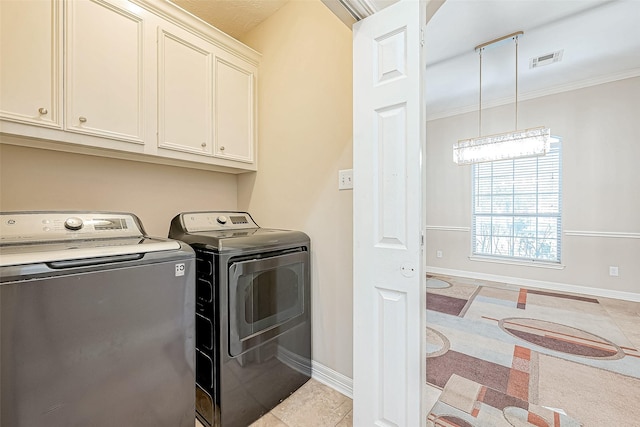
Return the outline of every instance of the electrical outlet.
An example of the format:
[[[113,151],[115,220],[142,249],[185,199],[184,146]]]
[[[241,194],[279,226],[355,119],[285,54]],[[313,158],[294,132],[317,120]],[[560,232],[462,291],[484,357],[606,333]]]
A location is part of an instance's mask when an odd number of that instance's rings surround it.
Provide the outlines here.
[[[437,250],[436,253],[436,257],[438,258],[442,258],[443,256],[443,252],[441,250]]]
[[[345,170],[339,170],[339,185],[338,189],[341,190],[353,189],[353,169],[347,169]]]
[[[619,270],[618,266],[610,266],[609,269],[609,275],[613,277],[618,277],[619,275]]]

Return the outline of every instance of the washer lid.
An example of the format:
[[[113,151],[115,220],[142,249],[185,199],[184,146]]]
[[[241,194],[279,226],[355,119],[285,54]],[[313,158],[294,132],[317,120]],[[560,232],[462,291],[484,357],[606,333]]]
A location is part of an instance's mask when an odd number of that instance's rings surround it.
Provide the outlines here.
[[[180,243],[161,239],[153,239],[146,236],[139,220],[135,215],[127,213],[99,212],[10,212],[0,213],[0,266],[21,265],[27,264],[137,254],[180,249]]]
[[[0,267],[61,261],[78,260],[93,258],[111,257],[121,255],[141,254],[161,251],[178,250],[181,246],[177,241],[156,239],[143,237],[141,238],[87,240],[81,241],[80,240],[48,243],[37,243],[0,246]]]

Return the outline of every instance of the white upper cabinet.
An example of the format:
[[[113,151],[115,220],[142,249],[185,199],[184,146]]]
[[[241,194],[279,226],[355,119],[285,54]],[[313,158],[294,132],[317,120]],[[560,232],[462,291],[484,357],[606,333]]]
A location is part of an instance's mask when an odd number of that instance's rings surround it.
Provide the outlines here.
[[[65,126],[66,130],[144,144],[143,125],[143,108],[145,108],[143,96],[144,79],[143,70],[143,18],[131,11],[140,8],[130,7],[130,3],[126,1],[108,3],[101,0],[76,0],[67,2],[66,29],[66,79]]]
[[[5,143],[236,173],[256,170],[256,97],[260,54],[167,1],[149,0],[0,0],[0,143]]]
[[[59,91],[61,87],[61,45],[62,35],[61,20],[62,2],[55,0],[46,1],[18,0],[0,0],[0,119],[51,127],[60,127],[61,98]]]
[[[247,62],[236,58],[226,58],[222,56],[216,57],[215,70],[215,155],[221,158],[250,163],[254,162],[254,144],[256,127],[255,118],[255,111],[256,105],[254,84],[257,68]]]
[[[204,40],[176,27],[160,28],[158,32],[158,100],[159,120],[158,147],[204,155],[211,155],[213,151],[212,137],[213,133],[213,111],[212,88],[213,72],[212,68],[213,60],[212,46]]]
[[[241,162],[247,164],[241,167],[250,169],[255,162],[256,108],[256,90],[257,66],[211,42],[179,28],[165,24],[158,29],[158,102],[159,120],[158,147],[162,149],[187,152],[231,162]]]

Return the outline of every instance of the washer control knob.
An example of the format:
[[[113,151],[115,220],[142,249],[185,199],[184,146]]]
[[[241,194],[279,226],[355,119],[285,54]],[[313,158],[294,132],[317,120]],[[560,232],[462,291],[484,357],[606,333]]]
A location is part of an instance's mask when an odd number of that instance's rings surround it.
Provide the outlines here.
[[[217,218],[217,222],[220,224],[226,224],[228,220],[229,219],[225,216],[218,216]]]
[[[67,219],[66,220],[64,224],[64,225],[66,229],[74,231],[80,230],[83,226],[83,221],[81,218],[75,217],[71,217]]]

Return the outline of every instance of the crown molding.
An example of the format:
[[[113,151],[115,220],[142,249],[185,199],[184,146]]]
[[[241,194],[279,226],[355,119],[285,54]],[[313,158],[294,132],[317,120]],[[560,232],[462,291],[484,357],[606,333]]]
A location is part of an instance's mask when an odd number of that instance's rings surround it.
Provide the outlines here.
[[[593,78],[575,81],[538,90],[519,94],[519,102],[556,94],[576,90],[640,76],[640,68],[634,68],[632,69],[604,75]],[[478,111],[478,104],[468,105],[440,111],[429,115],[429,106],[427,101],[427,121],[440,119]],[[513,103],[515,98],[511,96],[487,102],[483,102],[483,110]]]

